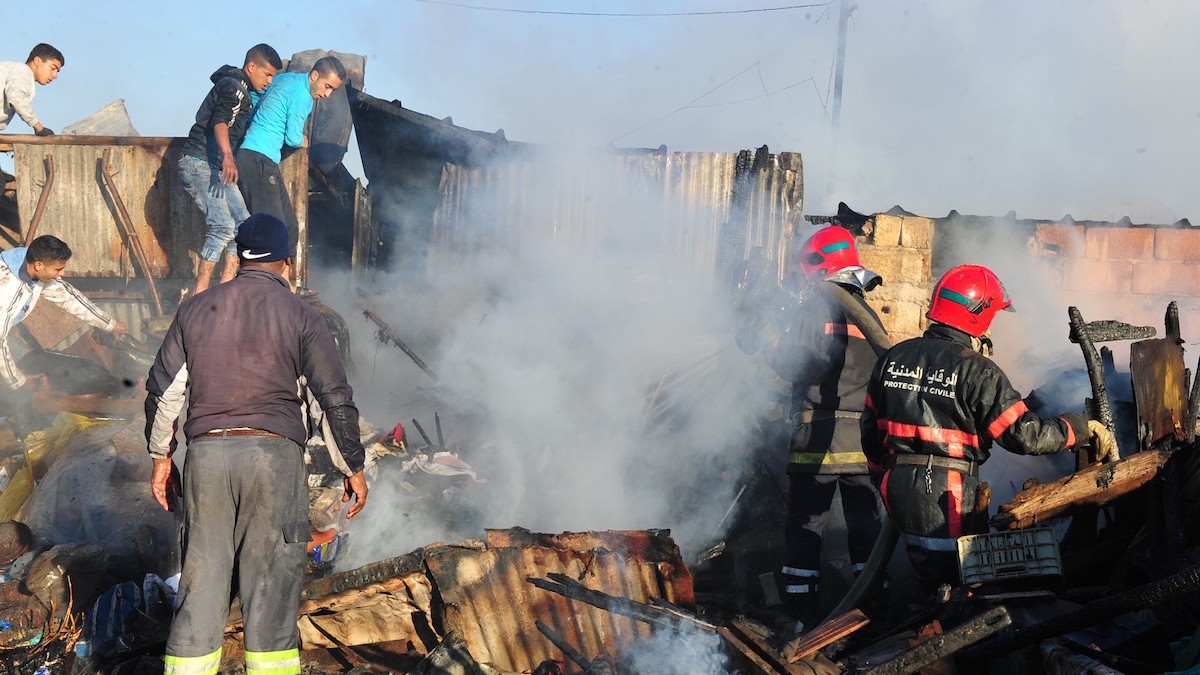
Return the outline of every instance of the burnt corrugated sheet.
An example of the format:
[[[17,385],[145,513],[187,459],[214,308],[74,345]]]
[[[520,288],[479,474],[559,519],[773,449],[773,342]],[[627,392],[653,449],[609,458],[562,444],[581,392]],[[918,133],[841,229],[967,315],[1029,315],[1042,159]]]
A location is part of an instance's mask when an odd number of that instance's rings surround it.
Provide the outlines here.
[[[802,209],[802,163],[798,153],[768,154],[763,149],[755,153],[601,153],[522,153],[520,157],[473,169],[449,163],[444,167],[430,241],[430,267],[466,264],[476,252],[520,246],[523,241],[549,236],[597,245],[615,233],[623,237],[633,230],[656,242],[666,258],[718,276],[737,266],[753,247],[762,247],[769,261],[778,262]]]
[[[653,597],[688,605],[692,595],[691,579],[674,544],[665,533],[628,532],[534,535],[517,530],[489,533],[489,546],[484,550],[447,548],[425,560],[442,606],[441,633],[453,631],[465,641],[473,658],[507,672],[530,671],[545,659],[564,659],[564,655],[536,629],[539,620],[564,638],[575,650],[591,659],[604,653],[616,657],[622,649],[651,636],[649,625],[539,588],[526,581],[529,577],[544,579],[552,572],[564,574],[594,590],[648,604]]]
[[[190,278],[193,274],[189,251],[199,251],[206,229],[202,214],[181,186],[176,165],[183,139],[159,137],[52,137],[14,136],[11,140],[13,149],[21,232],[27,232],[47,177],[46,157],[54,157],[54,179],[37,234],[52,234],[69,243],[74,253],[67,272],[68,277],[130,278],[143,276],[143,272],[129,252],[118,224],[118,209],[102,180],[102,158],[108,150],[119,196],[128,211],[154,277]],[[307,215],[307,165],[305,152],[296,152],[280,165],[302,225],[303,242]]]
[[[692,577],[668,532],[655,530],[539,534],[516,528],[488,531],[486,542],[475,540],[454,544],[434,544],[404,556],[373,563],[306,584],[299,609],[299,625],[305,649],[370,644],[383,640],[406,646],[410,652],[429,654],[452,630],[467,646],[473,659],[508,672],[527,672],[546,659],[565,660],[565,656],[536,629],[538,620],[552,629],[577,651],[591,659],[605,653],[616,658],[623,649],[650,636],[649,625],[534,586],[528,578],[547,580],[552,573],[565,574],[590,589],[647,604],[656,597],[690,610],[694,605]],[[240,603],[235,603],[226,632],[241,631]]]

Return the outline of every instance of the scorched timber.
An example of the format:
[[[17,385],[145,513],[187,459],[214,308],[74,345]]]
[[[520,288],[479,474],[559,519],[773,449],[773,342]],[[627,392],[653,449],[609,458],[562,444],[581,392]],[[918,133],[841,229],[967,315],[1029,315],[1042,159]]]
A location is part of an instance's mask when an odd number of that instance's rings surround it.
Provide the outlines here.
[[[1174,452],[1171,447],[1137,453],[1119,461],[1089,467],[1057,481],[1032,487],[1017,494],[1009,503],[1001,505],[996,516],[991,519],[991,525],[998,529],[1022,529],[1065,515],[1078,508],[1102,506],[1139,488],[1153,478]]]

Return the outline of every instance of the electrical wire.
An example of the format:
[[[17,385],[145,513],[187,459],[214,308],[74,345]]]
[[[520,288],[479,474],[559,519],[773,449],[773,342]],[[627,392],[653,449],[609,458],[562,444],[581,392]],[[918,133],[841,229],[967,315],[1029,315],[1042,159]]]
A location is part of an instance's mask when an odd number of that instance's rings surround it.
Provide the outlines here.
[[[541,15],[637,18],[650,17],[680,17],[730,15],[787,11],[810,8],[827,7],[838,0],[833,0],[817,3],[746,9],[679,12],[649,12],[645,13],[623,12],[589,12],[492,7],[453,2],[446,0],[415,0],[424,3],[480,11]]]
[[[722,82],[707,91],[686,104],[675,109],[670,112],[640,126],[624,133],[611,139],[610,143],[641,130],[667,118],[683,110],[687,109],[693,104],[709,95],[759,65],[759,61],[755,61],[744,69]]]

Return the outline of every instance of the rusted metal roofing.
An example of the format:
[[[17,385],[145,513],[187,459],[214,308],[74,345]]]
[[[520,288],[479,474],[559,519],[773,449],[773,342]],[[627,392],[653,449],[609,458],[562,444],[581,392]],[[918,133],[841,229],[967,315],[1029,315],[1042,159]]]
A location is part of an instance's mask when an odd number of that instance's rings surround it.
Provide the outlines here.
[[[527,578],[544,578],[551,573],[562,573],[594,590],[644,603],[658,597],[680,605],[692,605],[691,578],[674,543],[663,532],[623,532],[535,535],[516,530],[489,532],[488,547],[483,550],[449,548],[425,561],[441,601],[443,632],[452,631],[463,639],[474,659],[505,671],[529,671],[546,659],[563,659],[563,654],[536,629],[539,620],[563,637],[575,650],[591,658],[605,653],[616,658],[621,650],[650,636],[650,627],[645,623],[554,594],[528,583]]]
[[[126,278],[144,275],[129,252],[118,224],[118,209],[101,175],[104,152],[109,152],[117,192],[128,211],[154,277],[190,278],[193,274],[190,252],[198,252],[206,230],[202,215],[180,183],[176,166],[184,139],[158,137],[63,136],[41,137],[26,135],[5,136],[1,147],[13,149],[21,233],[27,232],[47,176],[47,157],[53,158],[55,176],[37,234],[52,234],[69,243],[74,253],[66,274],[70,277]],[[301,225],[301,256],[307,241],[307,154],[297,151],[280,165]],[[296,260],[299,268],[306,261]]]
[[[665,257],[711,274],[720,274],[723,265],[737,265],[753,247],[762,247],[768,261],[779,262],[802,211],[802,161],[796,153],[769,154],[763,149],[756,153],[653,152],[649,153],[523,153],[518,157],[474,169],[451,164],[444,166],[430,240],[430,267],[466,263],[476,251],[519,244],[535,237],[565,238],[598,245],[617,229],[647,232],[657,240]]]
[[[572,239],[589,244],[603,241],[619,228],[648,234],[664,257],[685,261],[728,281],[753,247],[762,247],[769,263],[781,261],[787,241],[801,219],[803,188],[801,156],[796,153],[769,154],[767,148],[733,153],[668,152],[664,149],[559,149],[507,140],[502,130],[491,133],[476,131],[403,108],[399,101],[384,101],[359,91],[350,91],[351,105],[364,170],[369,178],[374,217],[396,230],[373,243],[385,251],[378,258],[384,266],[403,258],[407,271],[421,274],[434,266],[467,263],[477,251],[518,246],[524,241],[547,236]],[[389,256],[393,243],[399,253]]]
[[[530,671],[545,659],[564,659],[564,655],[537,630],[538,621],[550,627],[577,651],[591,659],[604,653],[616,658],[621,650],[650,635],[648,624],[573,600],[533,585],[528,578],[545,579],[553,573],[565,574],[590,589],[647,604],[657,597],[686,608],[694,607],[692,579],[674,542],[666,531],[630,531],[540,534],[517,529],[488,531],[487,540],[433,545],[412,553],[307,583],[299,610],[299,624],[305,648],[397,641],[425,655],[451,632],[460,637],[475,660],[509,672]],[[227,630],[240,631],[240,615],[236,610]]]

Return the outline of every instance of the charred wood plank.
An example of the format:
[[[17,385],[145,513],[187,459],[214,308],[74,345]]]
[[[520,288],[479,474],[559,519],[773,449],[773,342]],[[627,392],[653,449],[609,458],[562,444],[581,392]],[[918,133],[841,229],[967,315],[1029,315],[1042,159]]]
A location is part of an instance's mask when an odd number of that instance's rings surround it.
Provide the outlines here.
[[[1196,428],[1198,417],[1200,417],[1200,363],[1198,363],[1196,371],[1191,383],[1186,421],[1186,433],[1188,443],[1193,443],[1196,438]]]
[[[585,675],[608,675],[609,669],[595,666],[604,664],[595,664],[573,648],[564,638],[540,620],[536,620],[535,624],[538,630],[573,662],[580,667]]]
[[[1078,308],[1072,306],[1068,308],[1070,331],[1070,340],[1080,345],[1090,382],[1097,419],[1116,437],[1115,420],[1104,377],[1104,365],[1094,345],[1096,341],[1108,334],[1094,322],[1090,324],[1085,322]],[[1111,339],[1131,339],[1124,336],[1133,331],[1112,331],[1122,337]],[[1123,327],[1132,328],[1126,324],[1118,324]]]
[[[1011,624],[1011,618],[1003,605],[993,608],[945,633],[934,637],[895,658],[867,671],[867,675],[897,675],[915,672],[921,668],[953,654],[993,635]]]
[[[816,670],[812,667],[811,662],[797,663],[791,662],[781,653],[766,642],[765,637],[749,622],[739,619],[733,619],[728,627],[720,630],[727,630],[737,637],[746,645],[754,649],[773,669],[766,672],[773,673],[777,672],[786,675],[812,675]]]
[[[740,653],[752,666],[765,675],[785,675],[789,672],[785,663],[782,658],[770,659],[763,655],[761,646],[742,631],[724,627],[719,627],[718,633],[730,647]]]
[[[1189,408],[1182,344],[1178,339],[1167,338],[1139,341],[1130,346],[1130,365],[1134,396],[1136,404],[1141,448],[1146,449],[1165,439],[1172,438],[1177,441],[1182,441],[1188,436],[1185,428]]]
[[[1149,326],[1136,326],[1118,321],[1106,320],[1087,322],[1082,324],[1086,329],[1089,338],[1093,343],[1115,341],[1134,340],[1151,338],[1156,336],[1156,328]],[[1080,343],[1078,337],[1074,330],[1076,326],[1072,325],[1071,342]]]
[[[789,662],[793,663],[810,656],[827,645],[832,644],[867,625],[871,621],[861,610],[855,609],[825,621],[808,633],[799,636],[785,646],[783,652]]]
[[[1092,466],[1054,482],[1034,486],[1019,493],[1008,503],[1000,505],[997,515],[990,520],[991,525],[998,529],[1019,529],[1029,527],[1067,514],[1076,508],[1101,506],[1137,489],[1155,477],[1174,452],[1174,448],[1161,448],[1135,454],[1119,461]]]
[[[547,576],[550,580],[527,576],[526,580],[539,588],[618,614],[643,622],[660,625],[672,625],[682,620],[709,631],[716,632],[718,627],[689,614],[681,608],[667,609],[639,602],[628,598],[611,596],[605,593],[588,588],[574,579],[560,573],[551,572]]]

